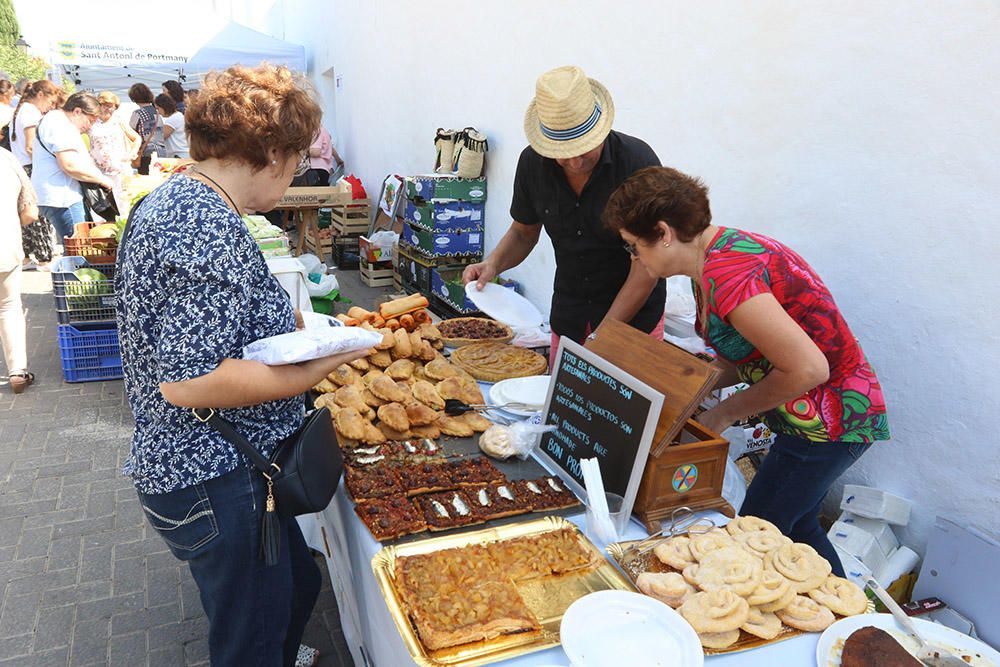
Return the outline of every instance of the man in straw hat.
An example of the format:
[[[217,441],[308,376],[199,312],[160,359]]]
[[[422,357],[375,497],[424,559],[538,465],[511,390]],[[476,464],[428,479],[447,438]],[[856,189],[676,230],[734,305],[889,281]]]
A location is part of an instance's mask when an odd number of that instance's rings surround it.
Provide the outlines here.
[[[565,66],[543,73],[536,82],[536,94],[526,112],[524,126],[529,144],[520,155],[514,182],[511,210],[512,226],[484,262],[468,266],[463,275],[465,282],[477,281],[480,289],[498,274],[521,263],[537,244],[543,225],[554,246],[556,270],[550,318],[553,330],[552,349],[553,358],[562,334],[580,343],[606,318],[622,321],[662,339],[666,282],[651,277],[638,262],[632,262],[620,239],[602,224],[601,215],[610,196],[623,181],[640,168],[661,165],[653,150],[639,139],[612,130],[614,106],[608,91],[597,80],[589,79],[579,67]]]

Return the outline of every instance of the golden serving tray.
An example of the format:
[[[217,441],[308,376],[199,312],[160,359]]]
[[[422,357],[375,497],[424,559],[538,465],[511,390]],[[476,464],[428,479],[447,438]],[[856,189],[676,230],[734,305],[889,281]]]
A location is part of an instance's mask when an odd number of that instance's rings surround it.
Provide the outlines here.
[[[581,542],[600,556],[601,564],[595,569],[515,583],[517,589],[542,627],[540,632],[516,634],[439,650],[429,650],[423,646],[395,586],[395,561],[397,557],[419,555],[441,550],[535,535],[570,528],[579,533],[577,526],[561,517],[548,516],[540,519],[434,538],[384,548],[372,558],[372,568],[391,615],[413,660],[422,667],[476,667],[553,647],[560,644],[560,624],[566,609],[578,599],[590,593],[603,590],[635,591],[634,587],[601,552],[580,533]]]
[[[608,553],[634,585],[640,573],[647,572],[679,572],[661,562],[651,550],[625,563],[624,558],[626,552],[636,541],[624,542],[609,544],[607,548]],[[782,629],[777,636],[769,640],[763,639],[741,630],[739,641],[724,649],[715,649],[703,647],[704,655],[713,655],[740,652],[753,649],[787,640],[806,633],[783,624]],[[866,613],[874,613],[874,604],[870,601]],[[835,615],[838,620],[843,617]]]

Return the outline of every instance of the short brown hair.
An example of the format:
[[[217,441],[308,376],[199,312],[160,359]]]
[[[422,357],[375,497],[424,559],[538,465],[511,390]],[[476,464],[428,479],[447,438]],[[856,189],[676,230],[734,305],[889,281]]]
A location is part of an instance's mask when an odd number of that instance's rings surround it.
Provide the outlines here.
[[[70,112],[76,109],[80,109],[86,114],[92,116],[97,116],[100,112],[100,105],[97,98],[92,94],[84,92],[79,92],[69,96],[62,107],[63,112]]]
[[[624,230],[637,237],[649,241],[657,240],[662,235],[657,229],[657,223],[661,220],[671,227],[682,242],[690,242],[712,222],[707,188],[701,180],[668,167],[647,167],[635,173],[623,182],[611,196],[603,214],[603,220],[608,227],[617,232]]]
[[[154,105],[158,107],[164,111],[166,116],[171,116],[177,112],[177,106],[175,100],[170,95],[164,94],[160,94],[155,98]]]
[[[128,96],[133,103],[140,104],[152,104],[154,101],[154,97],[152,92],[146,84],[142,83],[136,83],[131,86],[128,91]]]
[[[262,65],[254,68],[235,66],[224,71],[209,74],[197,97],[192,100],[186,110],[185,126],[188,135],[191,157],[198,161],[213,158],[225,160],[232,159],[244,162],[258,170],[269,165],[268,149],[273,148],[285,156],[308,149],[319,127],[322,113],[305,81],[284,67]]]

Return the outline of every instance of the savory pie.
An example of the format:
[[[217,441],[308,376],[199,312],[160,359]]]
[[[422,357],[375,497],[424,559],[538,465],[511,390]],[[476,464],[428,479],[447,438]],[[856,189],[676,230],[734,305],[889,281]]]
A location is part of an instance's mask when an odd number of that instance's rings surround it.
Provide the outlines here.
[[[453,489],[457,487],[457,482],[452,479],[452,470],[449,464],[442,459],[441,461],[428,460],[421,463],[413,463],[405,464],[398,468],[398,474],[402,487],[407,495],[411,496],[438,491]]]
[[[558,478],[549,476],[534,480],[518,480],[514,482],[517,489],[529,499],[535,511],[541,511],[559,509],[579,505],[579,500]]]
[[[547,358],[533,351],[502,343],[486,342],[470,344],[456,349],[450,357],[452,364],[466,371],[478,380],[489,382],[497,382],[505,379],[545,374],[548,368]]]
[[[497,481],[502,481],[506,479],[505,475],[490,462],[486,457],[479,456],[465,458],[449,461],[448,466],[450,479],[460,486],[476,484],[482,484]]]
[[[474,511],[472,500],[464,492],[455,490],[421,495],[413,499],[420,511],[430,531],[441,531],[481,523],[485,518]]]
[[[494,638],[501,635],[540,631],[540,625],[513,584],[482,545],[398,558],[395,565],[396,586],[424,647],[433,650]]]
[[[455,348],[478,342],[490,341],[488,342],[508,343],[513,337],[513,331],[508,325],[491,319],[472,317],[462,317],[445,320],[437,325],[445,345]]]
[[[533,507],[527,497],[517,491],[515,485],[504,481],[472,486],[464,488],[465,493],[471,499],[473,511],[486,520],[522,514],[532,511]]]
[[[345,479],[345,484],[352,497],[357,501],[362,499],[379,498],[394,495],[402,494],[404,490],[394,470],[390,466],[376,464],[361,468],[350,465],[346,466]]]
[[[395,495],[384,498],[359,501],[355,507],[355,512],[367,527],[375,539],[381,541],[395,539],[404,535],[421,532],[427,529],[427,525],[411,501],[403,495]]]

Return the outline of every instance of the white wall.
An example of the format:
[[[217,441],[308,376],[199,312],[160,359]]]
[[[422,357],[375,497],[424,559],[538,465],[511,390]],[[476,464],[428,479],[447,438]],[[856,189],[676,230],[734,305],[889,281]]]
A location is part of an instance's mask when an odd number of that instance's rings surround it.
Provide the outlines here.
[[[996,420],[1000,407],[996,376],[1000,363],[997,305],[1000,205],[1000,16],[996,2],[762,2],[747,3],[510,1],[481,4],[442,0],[421,2],[289,1],[282,8],[284,37],[304,43],[344,78],[335,102],[338,140],[350,165],[374,191],[386,172],[419,173],[431,168],[435,128],[474,125],[490,134],[487,244],[494,244],[506,229],[513,168],[525,141],[521,121],[539,72],[573,62],[610,87],[617,107],[616,128],[648,140],[666,164],[703,177],[711,187],[715,222],[767,233],[798,249],[823,275],[876,368],[887,394],[893,439],[874,448],[845,477],[846,481],[868,483],[912,499],[917,509],[903,540],[919,547],[938,513],[1000,535],[1000,464]],[[513,276],[526,284],[528,296],[546,310],[551,293],[552,254],[546,241]]]

